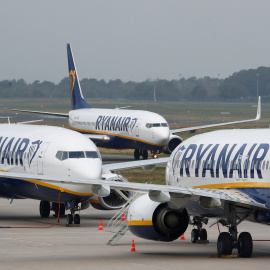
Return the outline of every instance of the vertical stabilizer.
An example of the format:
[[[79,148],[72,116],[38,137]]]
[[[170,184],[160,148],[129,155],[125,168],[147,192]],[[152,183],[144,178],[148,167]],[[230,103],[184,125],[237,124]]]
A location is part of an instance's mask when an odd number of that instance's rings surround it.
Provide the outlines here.
[[[74,110],[84,108],[91,108],[90,105],[88,105],[83,96],[81,90],[78,74],[76,69],[75,62],[73,58],[73,56],[70,44],[67,44],[67,53],[68,61],[69,77],[70,83],[71,97],[71,101],[72,109]]]

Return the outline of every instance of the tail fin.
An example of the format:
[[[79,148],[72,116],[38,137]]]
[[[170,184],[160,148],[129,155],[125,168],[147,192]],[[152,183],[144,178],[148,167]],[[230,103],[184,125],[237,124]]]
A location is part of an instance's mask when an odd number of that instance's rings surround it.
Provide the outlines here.
[[[78,75],[73,57],[71,48],[70,44],[67,44],[67,53],[68,59],[69,77],[70,81],[71,97],[71,101],[72,109],[74,110],[84,108],[91,108],[90,105],[88,105],[84,98],[82,94],[79,80]]]

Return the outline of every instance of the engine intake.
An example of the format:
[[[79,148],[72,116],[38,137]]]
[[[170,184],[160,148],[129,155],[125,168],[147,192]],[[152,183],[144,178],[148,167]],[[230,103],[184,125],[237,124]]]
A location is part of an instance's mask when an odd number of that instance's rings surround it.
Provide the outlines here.
[[[176,135],[172,135],[171,133],[168,144],[166,146],[163,151],[163,153],[167,154],[171,154],[176,147],[181,143],[183,142],[183,139],[180,137]]]
[[[170,208],[167,203],[160,203],[152,201],[147,194],[140,197],[134,201],[131,205],[127,216],[128,224],[130,231],[135,235],[150,240],[165,241],[167,242],[175,240],[181,236],[186,230],[188,226],[189,221],[189,217],[186,209],[182,210],[175,210]]]
[[[105,197],[101,197],[96,195],[91,196],[90,201],[91,205],[96,209],[103,210],[116,210],[121,208],[126,202],[126,201],[117,191],[113,190],[111,190],[109,195]],[[124,182],[128,182],[128,180],[120,175],[112,174],[112,176],[110,180],[115,181]],[[121,192],[128,198],[132,197],[132,192],[128,191],[119,191]]]

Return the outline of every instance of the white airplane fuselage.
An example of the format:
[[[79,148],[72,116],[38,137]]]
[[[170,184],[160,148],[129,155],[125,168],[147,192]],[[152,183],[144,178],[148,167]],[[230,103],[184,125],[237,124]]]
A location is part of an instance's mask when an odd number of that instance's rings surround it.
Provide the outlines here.
[[[0,170],[13,173],[24,173],[39,175],[44,175],[62,177],[75,177],[85,179],[101,179],[102,165],[101,157],[97,148],[94,143],[81,134],[73,131],[58,127],[32,125],[0,124]],[[91,188],[84,185],[72,185],[65,183],[60,184],[56,186],[45,182],[37,182],[32,180],[20,181],[16,181],[16,179],[8,179],[2,178],[0,181],[0,196],[10,198],[29,198],[41,200],[56,201],[61,188],[62,190],[61,202],[74,200],[79,201],[85,201],[89,196],[93,195]]]
[[[227,130],[215,131],[195,136],[185,141],[178,147],[173,152],[167,165],[166,172],[166,181],[168,185],[210,189],[225,189],[231,192],[235,195],[235,191],[240,191],[247,194],[257,201],[261,202],[270,207],[270,154],[269,147],[270,129],[254,129],[250,130]],[[192,210],[191,207],[188,212],[200,215],[199,209]],[[205,211],[201,209],[203,213],[207,215]],[[208,213],[212,213],[209,209]]]
[[[116,109],[102,109],[87,108],[74,110],[69,112],[69,121],[71,128],[84,134],[99,135],[103,135],[109,138],[102,141],[93,139],[98,145],[118,149],[131,149],[154,150],[152,151],[162,150],[168,142],[170,133],[167,121],[161,116],[152,112],[136,110]]]

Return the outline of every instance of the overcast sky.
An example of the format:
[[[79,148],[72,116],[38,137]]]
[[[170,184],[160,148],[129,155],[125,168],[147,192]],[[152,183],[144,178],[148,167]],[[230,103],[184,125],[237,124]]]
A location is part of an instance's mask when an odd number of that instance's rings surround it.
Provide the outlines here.
[[[0,80],[24,78],[28,83],[38,80],[42,81],[47,80],[57,83],[68,76],[66,53],[66,44],[71,43],[78,73],[80,78],[113,79],[120,79],[124,81],[143,81],[147,79],[179,79],[179,74],[186,78],[193,76],[200,78],[206,76],[224,78],[242,69],[256,68],[260,66],[270,66],[270,1],[232,0],[221,1],[213,0],[191,0],[187,1],[153,0],[94,1],[68,0],[18,0],[6,1],[0,0],[1,5],[0,28],[1,37],[0,48],[1,61],[0,70]]]

